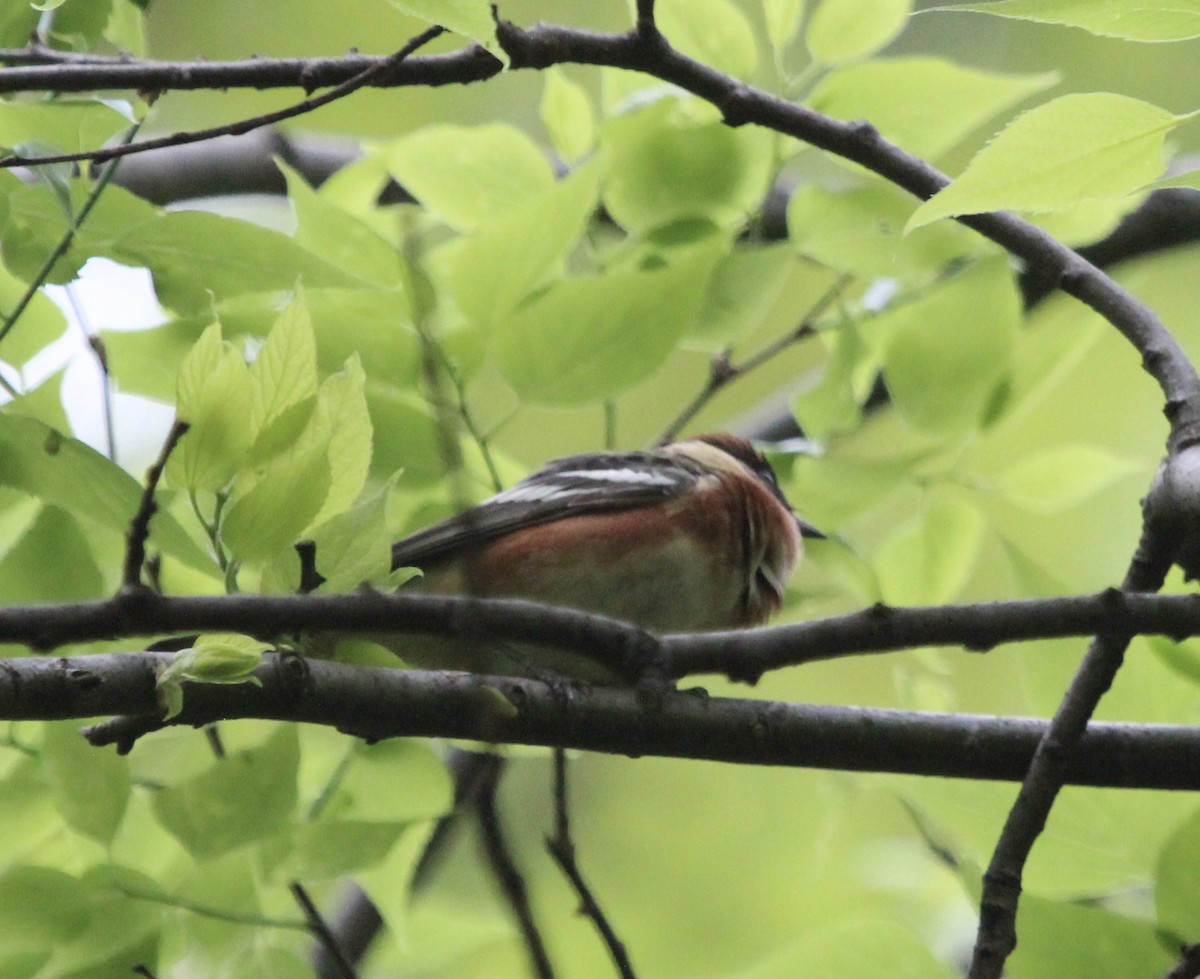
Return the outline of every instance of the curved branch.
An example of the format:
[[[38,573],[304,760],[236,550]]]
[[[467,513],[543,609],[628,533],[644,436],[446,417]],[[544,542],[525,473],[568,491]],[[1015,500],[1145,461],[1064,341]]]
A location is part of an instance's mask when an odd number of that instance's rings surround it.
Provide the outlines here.
[[[574,685],[566,697],[561,686],[533,680],[352,666],[288,655],[267,655],[255,675],[262,685],[186,684],[183,712],[169,723],[195,725],[248,717],[328,725],[365,740],[411,736],[563,747],[631,756],[653,755],[752,764],[1011,780],[1020,780],[1046,727],[1044,720],[937,714],[710,697],[694,691],[647,696],[645,690]],[[156,671],[170,655],[144,652],[67,658],[6,660],[0,670],[0,717],[18,719],[84,718],[116,713],[128,715],[87,730],[89,741],[129,748],[139,735],[162,726],[155,694]],[[1094,723],[1068,765],[1068,780],[1076,784],[1169,789],[1200,789],[1200,731],[1193,727]]]
[[[69,643],[203,631],[232,631],[270,638],[298,633],[381,635],[430,635],[469,641],[519,641],[554,647],[584,656],[632,682],[651,670],[673,680],[697,674],[724,674],[732,679],[752,682],[770,670],[840,657],[932,646],[959,646],[978,652],[1009,642],[1086,636],[1098,633],[1164,635],[1178,639],[1200,634],[1200,595],[1153,595],[1110,590],[1092,595],[925,607],[875,606],[850,614],[753,630],[657,636],[624,622],[570,609],[517,600],[364,592],[348,595],[249,595],[170,597],[144,590],[122,592],[107,600],[0,608],[0,642],[22,643],[44,652]]]

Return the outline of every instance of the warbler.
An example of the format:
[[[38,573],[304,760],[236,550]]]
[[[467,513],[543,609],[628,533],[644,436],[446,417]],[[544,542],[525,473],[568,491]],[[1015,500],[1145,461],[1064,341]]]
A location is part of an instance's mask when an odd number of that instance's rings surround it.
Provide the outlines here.
[[[747,440],[728,434],[706,434],[647,451],[590,453],[556,459],[510,488],[463,512],[393,544],[392,567],[417,567],[424,573],[411,587],[426,593],[524,599],[603,614],[661,633],[705,631],[758,626],[781,608],[786,582],[802,555],[802,536],[823,536],[794,515],[767,460]],[[534,675],[546,669],[588,679],[612,679],[603,667],[584,657],[538,651],[516,644],[406,639],[395,647],[413,665],[488,673]]]

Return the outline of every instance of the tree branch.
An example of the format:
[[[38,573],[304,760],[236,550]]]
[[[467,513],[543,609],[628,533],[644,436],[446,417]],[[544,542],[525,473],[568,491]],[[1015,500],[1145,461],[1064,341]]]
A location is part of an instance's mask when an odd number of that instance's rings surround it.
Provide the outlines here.
[[[753,764],[1007,780],[1020,780],[1047,725],[1043,720],[925,713],[709,697],[699,692],[665,692],[652,703],[637,689],[572,685],[570,698],[562,696],[561,685],[526,679],[365,667],[268,654],[254,674],[263,685],[186,684],[183,712],[169,723],[197,726],[215,721],[249,717],[327,725],[368,741],[392,737],[444,737],[486,742],[554,746],[637,757],[650,755]],[[125,715],[86,730],[90,742],[130,748],[138,736],[163,726],[155,692],[156,669],[170,660],[170,653],[127,653],[65,658],[30,658],[0,661],[0,719],[39,720]],[[1081,785],[1200,790],[1200,730],[1190,726],[1093,723],[1067,766],[1068,782]]]
[[[0,642],[20,642],[44,652],[65,644],[105,639],[210,631],[233,631],[269,638],[301,632],[360,634],[416,634],[479,642],[504,640],[541,644],[582,654],[632,683],[653,667],[670,679],[717,672],[736,680],[753,681],[769,670],[846,656],[938,645],[984,651],[1003,643],[1109,633],[1166,635],[1177,639],[1200,634],[1200,595],[1131,594],[1112,589],[1093,595],[909,608],[880,605],[844,615],[754,630],[656,636],[627,623],[579,611],[516,600],[364,592],[348,595],[248,595],[169,597],[150,592],[121,593],[107,600],[0,608]]]

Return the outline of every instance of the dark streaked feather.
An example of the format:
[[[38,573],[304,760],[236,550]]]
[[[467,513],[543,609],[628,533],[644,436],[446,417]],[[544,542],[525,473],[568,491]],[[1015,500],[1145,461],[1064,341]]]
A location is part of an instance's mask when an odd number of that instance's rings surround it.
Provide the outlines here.
[[[707,472],[706,468],[679,455],[669,458],[650,452],[580,454],[554,460],[533,475],[475,507],[394,543],[392,551],[392,567],[421,566],[465,547],[478,545],[517,530],[579,515],[615,511],[661,503],[687,491]]]

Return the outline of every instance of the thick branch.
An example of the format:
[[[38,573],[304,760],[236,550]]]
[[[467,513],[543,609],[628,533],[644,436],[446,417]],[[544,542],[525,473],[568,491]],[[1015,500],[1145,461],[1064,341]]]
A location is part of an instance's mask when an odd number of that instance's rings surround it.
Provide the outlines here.
[[[708,697],[698,692],[666,693],[654,698],[637,689],[573,686],[566,697],[561,686],[532,680],[351,666],[287,655],[268,655],[256,673],[263,686],[186,684],[183,711],[172,723],[196,725],[245,717],[323,724],[369,740],[403,736],[463,738],[478,741],[564,747],[632,756],[651,755],[756,764],[1010,780],[1020,779],[1047,724],[1042,720],[935,714]],[[159,726],[155,667],[169,660],[169,653],[126,653],[67,658],[31,658],[0,661],[0,718],[21,720],[83,718],[114,714],[134,715],[95,726],[88,734],[93,743],[130,746],[137,737]],[[1200,731],[1192,727],[1095,723],[1070,761],[1068,779],[1076,784],[1171,789],[1200,789]]]

